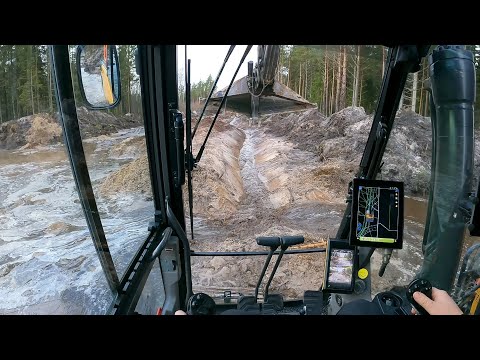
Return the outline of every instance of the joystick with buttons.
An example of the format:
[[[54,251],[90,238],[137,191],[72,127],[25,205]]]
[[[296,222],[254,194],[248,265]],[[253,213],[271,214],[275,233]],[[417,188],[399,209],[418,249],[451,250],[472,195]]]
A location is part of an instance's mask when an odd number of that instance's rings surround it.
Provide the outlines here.
[[[413,294],[418,291],[424,294],[431,299],[432,297],[432,286],[428,280],[424,279],[414,279],[409,285],[407,289],[406,295],[408,300],[417,311],[421,315],[428,315],[430,314],[413,299]]]
[[[215,315],[215,303],[213,299],[208,295],[204,293],[198,293],[191,296],[187,304],[187,315]]]

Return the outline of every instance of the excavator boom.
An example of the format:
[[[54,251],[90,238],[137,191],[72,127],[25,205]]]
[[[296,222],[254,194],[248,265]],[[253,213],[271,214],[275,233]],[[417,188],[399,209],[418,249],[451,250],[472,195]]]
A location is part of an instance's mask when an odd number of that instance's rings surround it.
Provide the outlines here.
[[[250,114],[254,119],[261,115],[282,112],[303,110],[316,107],[317,105],[310,102],[285,85],[275,80],[275,75],[277,74],[280,54],[280,45],[257,45],[257,62],[254,67],[253,62],[248,63],[249,72],[248,75],[234,82],[227,95],[226,106],[233,110]],[[212,103],[218,107],[227,91],[227,87],[217,92],[212,96]]]

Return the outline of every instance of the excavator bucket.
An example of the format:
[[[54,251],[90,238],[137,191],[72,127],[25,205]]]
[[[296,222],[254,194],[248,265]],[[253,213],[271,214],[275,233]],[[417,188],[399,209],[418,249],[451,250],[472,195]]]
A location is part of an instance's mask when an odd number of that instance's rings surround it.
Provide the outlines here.
[[[260,115],[266,115],[274,113],[303,110],[316,107],[317,105],[308,101],[286,86],[276,81],[266,87],[256,97],[250,90],[248,84],[247,75],[233,83],[231,88],[227,95],[225,106],[231,110],[249,114],[254,118]],[[211,99],[214,106],[219,106],[225,93],[226,93],[227,87],[214,93]]]

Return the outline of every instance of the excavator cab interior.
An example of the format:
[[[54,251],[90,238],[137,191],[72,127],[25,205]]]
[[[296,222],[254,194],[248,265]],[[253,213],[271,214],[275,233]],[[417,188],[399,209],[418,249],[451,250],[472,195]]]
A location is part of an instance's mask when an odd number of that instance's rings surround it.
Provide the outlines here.
[[[194,235],[192,177],[205,149],[204,143],[197,155],[193,154],[192,143],[198,124],[192,124],[190,77],[191,62],[185,54],[186,110],[180,113],[178,96],[177,45],[138,45],[135,57],[136,70],[139,77],[148,161],[155,210],[148,225],[148,234],[131,260],[122,278],[117,274],[104,233],[85,158],[78,122],[72,76],[78,76],[82,96],[93,110],[116,107],[121,97],[118,67],[103,68],[105,60],[113,65],[119,63],[114,45],[94,47],[79,45],[76,58],[78,73],[71,75],[69,49],[67,45],[54,45],[49,48],[53,61],[55,93],[69,158],[79,197],[96,251],[114,299],[107,314],[137,314],[136,307],[154,264],[160,266],[165,299],[156,314],[171,315],[180,310],[196,315],[308,315],[363,314],[409,315],[412,307],[408,294],[409,289],[436,287],[448,291],[465,314],[479,314],[480,245],[471,246],[461,260],[462,248],[466,227],[472,236],[480,236],[480,208],[474,175],[474,110],[476,78],[473,54],[461,45],[389,45],[381,88],[368,138],[358,170],[345,191],[346,208],[335,236],[329,239],[326,247],[300,250],[294,248],[305,241],[303,234],[286,233],[280,236],[256,236],[259,252],[203,253],[192,248],[189,237]],[[388,267],[393,250],[404,247],[404,180],[388,181],[379,178],[383,156],[393,128],[396,115],[408,75],[417,72],[426,57],[428,62],[428,89],[432,129],[432,151],[430,189],[422,250],[423,264],[408,287],[398,287],[372,295],[371,257],[375,251],[382,254],[380,278]],[[239,111],[245,111],[255,120],[261,112],[307,108],[316,106],[274,79],[280,50],[277,45],[258,45],[257,62],[248,62],[248,73],[238,81],[234,79],[252,46],[248,45],[228,87],[214,92],[216,83],[235,46],[231,46],[203,108],[200,120],[208,105],[216,104],[214,119],[208,131],[206,142],[225,103]],[[193,292],[191,259],[196,256],[262,256],[266,259],[253,293],[234,295],[226,290],[219,300],[203,292]],[[325,252],[325,271],[321,288],[305,289],[303,299],[288,300],[279,292],[268,292],[284,255]],[[189,209],[184,208],[184,196],[188,197]],[[190,225],[186,220],[185,211],[190,211]],[[271,263],[273,267],[269,275],[266,270]],[[89,86],[96,86],[96,93]]]

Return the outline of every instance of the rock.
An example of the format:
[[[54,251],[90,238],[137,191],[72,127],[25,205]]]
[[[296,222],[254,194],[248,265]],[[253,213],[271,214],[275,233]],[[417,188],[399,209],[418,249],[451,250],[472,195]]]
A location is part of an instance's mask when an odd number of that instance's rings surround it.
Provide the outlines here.
[[[240,270],[242,273],[246,273],[251,267],[253,262],[250,258],[245,258],[247,259],[240,260],[239,263]]]
[[[86,259],[86,257],[82,255],[72,259],[64,258],[59,259],[55,264],[59,267],[64,269],[67,270],[78,270],[78,269]]]
[[[210,261],[210,265],[214,267],[215,271],[222,267],[226,264],[226,262],[223,258],[219,257],[215,257]]]
[[[270,201],[275,209],[277,209],[283,207],[287,205],[292,201],[293,201],[293,197],[288,189],[282,189],[270,195],[269,196]]]
[[[67,223],[59,221],[60,222],[55,222],[50,224],[46,229],[46,233],[54,234],[55,235],[59,235],[72,232],[72,231],[76,231],[82,229],[82,227],[77,226]]]
[[[1,266],[0,267],[0,278],[5,276],[9,274],[16,266],[21,264],[21,262],[10,262],[12,263],[7,263]]]

